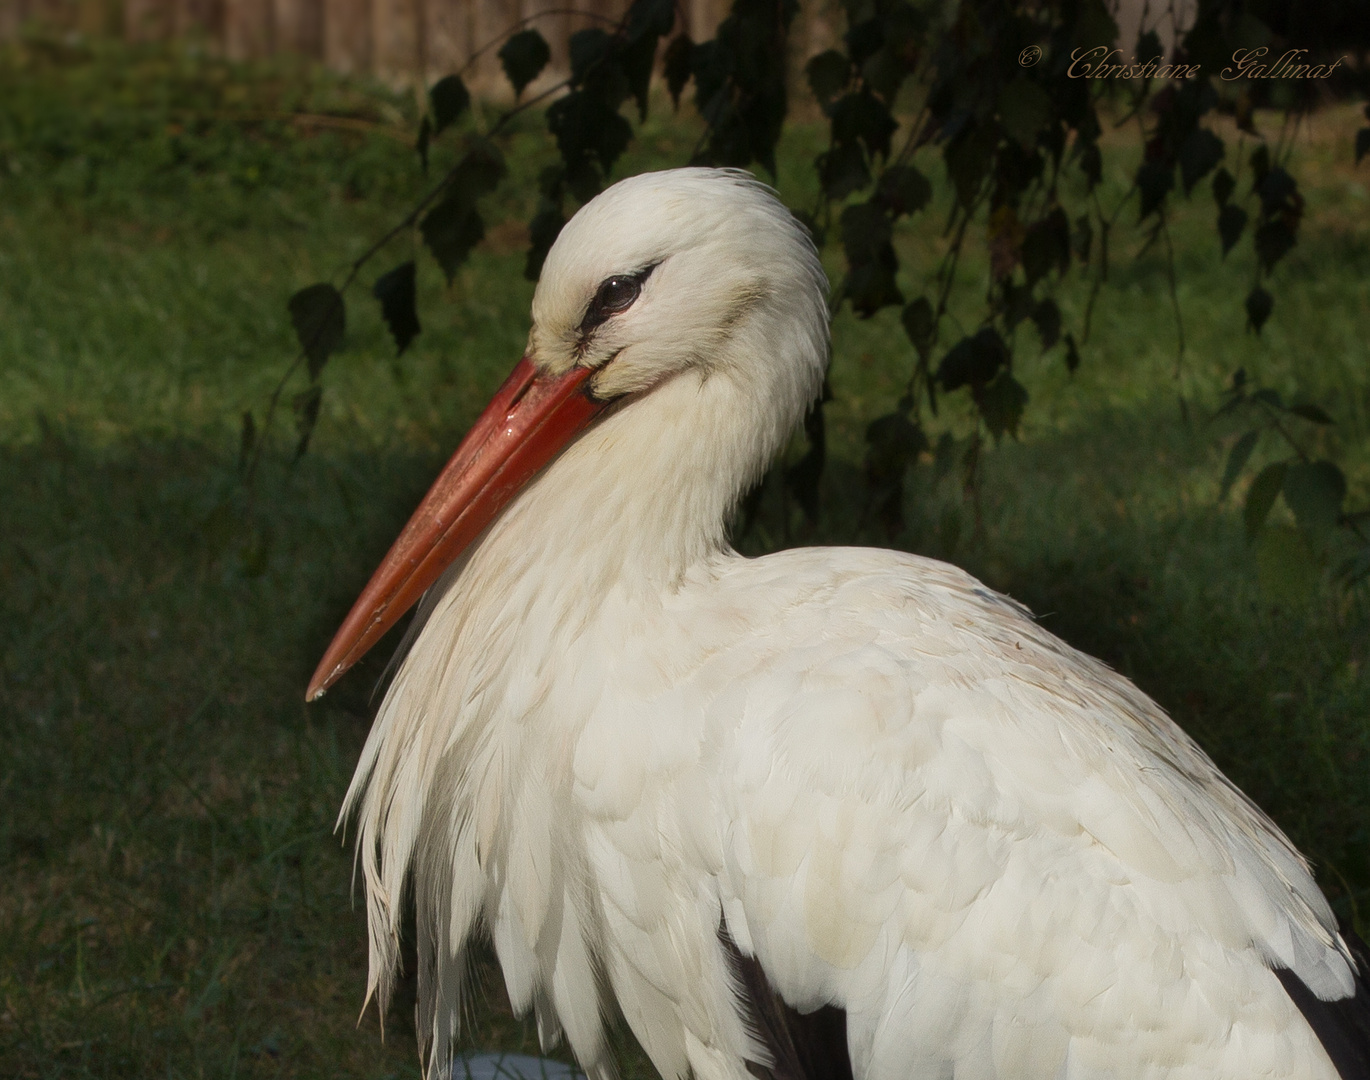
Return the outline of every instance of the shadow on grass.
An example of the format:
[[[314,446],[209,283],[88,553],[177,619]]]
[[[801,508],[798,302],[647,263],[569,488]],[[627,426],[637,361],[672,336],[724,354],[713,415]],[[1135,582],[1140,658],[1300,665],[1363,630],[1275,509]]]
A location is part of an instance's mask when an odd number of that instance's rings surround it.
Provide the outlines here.
[[[0,450],[0,782],[8,812],[0,821],[6,887],[0,895],[0,1074],[19,1076],[417,1074],[412,1026],[396,1012],[381,1043],[372,1017],[353,1030],[365,979],[363,917],[349,902],[350,856],[331,830],[370,716],[369,695],[393,645],[382,645],[317,708],[302,705],[302,686],[333,629],[441,462],[427,455],[316,456],[265,478],[248,528],[230,459],[196,442],[147,442],[101,447],[49,428],[40,444]],[[978,525],[954,478],[933,483],[925,466],[912,479],[898,545],[953,559],[1033,607],[1052,630],[1128,674],[1172,712],[1317,861],[1321,881],[1347,916],[1370,884],[1364,622],[1351,605],[1324,599],[1281,611],[1260,596],[1233,515],[1212,508],[1213,449],[1161,407],[1099,418],[1074,432],[989,455]],[[864,515],[865,489],[855,466],[830,463],[824,517],[815,530],[769,506],[744,548],[791,542],[890,542]],[[536,1041],[509,1013],[487,955],[471,1042],[478,1047],[531,1051]],[[631,1050],[628,1075],[651,1075]]]

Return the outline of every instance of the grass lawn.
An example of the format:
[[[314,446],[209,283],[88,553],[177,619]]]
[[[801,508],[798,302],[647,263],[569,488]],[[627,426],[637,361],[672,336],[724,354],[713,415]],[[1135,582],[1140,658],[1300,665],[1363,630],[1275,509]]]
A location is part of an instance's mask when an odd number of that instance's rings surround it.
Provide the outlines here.
[[[326,371],[322,417],[309,453],[292,465],[289,414],[280,417],[250,501],[237,477],[240,414],[262,409],[293,351],[284,298],[362,252],[425,186],[409,150],[413,99],[298,67],[232,68],[200,56],[47,46],[0,56],[0,799],[0,1076],[417,1076],[412,1020],[402,999],[380,1035],[374,1008],[356,1026],[365,980],[363,913],[349,901],[351,853],[332,832],[338,805],[367,728],[384,645],[318,706],[304,707],[302,689],[333,629],[437,468],[522,349],[532,286],[521,278],[523,228],[498,223],[451,287],[420,258],[422,336],[398,362],[364,289],[351,296],[346,347]],[[903,531],[891,539],[867,519],[861,469],[864,424],[894,405],[913,359],[893,309],[867,322],[837,316],[823,516],[811,526],[773,490],[745,549],[827,541],[889,543],[954,560],[1032,606],[1052,630],[1124,671],[1163,704],[1316,861],[1319,879],[1344,917],[1370,922],[1370,623],[1364,599],[1326,587],[1292,598],[1263,588],[1236,506],[1217,501],[1223,456],[1237,429],[1208,421],[1233,370],[1325,406],[1338,424],[1306,439],[1345,464],[1356,506],[1370,500],[1370,165],[1351,164],[1352,110],[1321,113],[1299,134],[1292,166],[1309,199],[1301,240],[1275,273],[1276,310],[1261,338],[1243,332],[1250,240],[1222,262],[1205,188],[1173,220],[1187,352],[1179,369],[1165,268],[1124,211],[1081,368],[1069,377],[1059,347],[1040,356],[1033,329],[1020,328],[1018,375],[1032,395],[1020,437],[986,453],[978,499],[925,461],[910,476]],[[617,173],[684,162],[698,133],[695,119],[658,107]],[[536,1037],[511,1015],[487,956],[469,1045],[535,1051]],[[934,266],[949,192],[931,155],[938,202],[900,238],[909,297]],[[812,199],[808,161],[825,139],[817,126],[796,126],[782,150],[778,186],[793,206]],[[515,176],[531,176],[551,155],[531,115],[507,147]],[[1111,137],[1105,204],[1117,200],[1138,151],[1127,129]],[[966,261],[956,318],[973,329],[987,270],[981,256]],[[531,216],[532,184],[514,183],[491,203],[490,222]],[[1068,327],[1080,325],[1088,284],[1072,275],[1056,291]],[[934,426],[967,439],[969,403],[951,396]],[[410,256],[406,237],[362,281]],[[627,1076],[652,1075],[638,1052],[624,1046]]]

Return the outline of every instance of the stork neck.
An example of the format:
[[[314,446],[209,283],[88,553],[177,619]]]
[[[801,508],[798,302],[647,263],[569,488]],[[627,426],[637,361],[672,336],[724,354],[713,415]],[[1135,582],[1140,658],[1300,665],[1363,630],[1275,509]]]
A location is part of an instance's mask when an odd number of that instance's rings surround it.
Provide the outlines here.
[[[687,369],[610,415],[576,441],[525,491],[489,535],[483,547],[505,549],[509,573],[557,574],[564,583],[579,582],[578,591],[592,597],[617,586],[658,590],[679,581],[692,566],[726,548],[726,521],[741,492],[756,478],[779,447],[783,418],[767,419],[761,406],[730,375]]]

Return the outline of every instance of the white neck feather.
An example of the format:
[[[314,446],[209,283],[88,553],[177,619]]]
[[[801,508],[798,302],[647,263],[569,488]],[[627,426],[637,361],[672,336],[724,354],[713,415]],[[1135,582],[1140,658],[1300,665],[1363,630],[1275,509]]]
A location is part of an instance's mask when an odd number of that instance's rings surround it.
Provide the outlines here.
[[[372,988],[384,996],[397,954],[399,897],[413,859],[437,859],[444,870],[416,877],[421,921],[437,919],[433,933],[446,940],[446,909],[459,941],[458,910],[473,918],[483,900],[474,893],[459,904],[452,889],[483,889],[458,863],[492,859],[525,784],[544,793],[567,781],[564,776],[534,775],[539,768],[566,771],[569,757],[537,749],[567,745],[597,699],[599,688],[582,682],[586,652],[630,639],[637,614],[649,615],[692,569],[727,550],[726,523],[738,499],[778,453],[818,393],[828,355],[826,281],[816,255],[783,206],[746,186],[768,228],[729,235],[735,243],[749,243],[756,272],[737,279],[681,277],[672,296],[682,319],[703,332],[659,333],[635,352],[651,356],[661,375],[648,390],[629,395],[537,476],[425,598],[411,634],[412,644],[387,692],[345,800],[342,817],[357,813],[359,859],[368,891]],[[614,632],[586,635],[587,626],[611,622]]]

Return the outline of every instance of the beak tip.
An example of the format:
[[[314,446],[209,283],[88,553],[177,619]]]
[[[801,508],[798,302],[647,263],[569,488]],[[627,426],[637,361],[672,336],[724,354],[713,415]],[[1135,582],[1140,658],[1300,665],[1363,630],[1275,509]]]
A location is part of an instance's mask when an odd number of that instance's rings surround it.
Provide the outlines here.
[[[312,677],[306,689],[305,698],[306,703],[312,703],[320,699],[345,670],[338,665],[326,665],[321,664]]]

